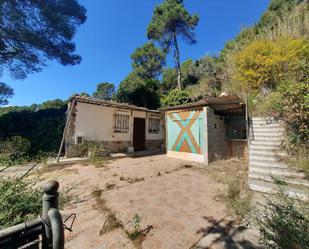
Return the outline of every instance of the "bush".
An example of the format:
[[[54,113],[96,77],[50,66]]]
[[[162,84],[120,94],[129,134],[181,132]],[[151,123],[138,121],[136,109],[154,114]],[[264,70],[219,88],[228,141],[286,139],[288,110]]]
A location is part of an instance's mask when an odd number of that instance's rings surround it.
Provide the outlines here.
[[[300,201],[291,199],[281,193],[274,199],[269,199],[264,207],[260,212],[257,218],[257,222],[262,241],[266,248],[287,249],[309,249],[309,203],[305,203]]]
[[[252,197],[250,193],[244,190],[243,182],[239,179],[237,178],[229,182],[228,187],[227,194],[225,197],[225,201],[230,211],[240,219],[244,219],[250,213],[251,209],[251,201]]]
[[[285,144],[287,149],[295,155],[300,156],[306,155],[308,150],[309,132],[309,82],[300,82],[288,81],[280,84],[277,90],[281,96],[279,100],[281,104],[274,102],[274,106],[277,110],[278,116],[280,118],[284,121],[286,136],[287,134],[287,139]]]
[[[5,179],[1,178],[0,181],[0,227],[8,227],[34,218],[41,213],[42,209],[42,194],[40,190],[33,188],[33,184],[27,181],[12,179]]]
[[[40,188],[36,187],[34,182],[26,180],[11,178],[0,178],[0,229],[6,227],[12,226],[35,218],[42,213],[42,201],[43,193]],[[62,191],[59,195],[59,208],[62,209],[76,197],[72,193],[72,188],[66,187]]]
[[[0,142],[0,165],[11,165],[22,162],[27,158],[30,147],[30,143],[27,139],[20,136],[15,136]]]
[[[189,100],[189,95],[187,91],[183,91],[176,89],[174,89],[171,91],[166,95],[161,98],[161,102],[162,106],[170,106],[179,105],[185,103],[187,103]]]
[[[254,41],[237,53],[236,53],[234,58],[235,64],[235,69],[233,73],[233,78],[236,82],[240,82],[239,89],[236,89],[243,93],[243,88],[248,92],[252,91],[256,93],[260,91],[262,88],[273,89],[282,81],[288,79],[292,79],[298,81],[303,81],[309,73],[309,43],[307,39],[303,38],[295,39],[288,37],[283,37],[275,40],[262,39]]]
[[[65,113],[67,108],[65,103],[60,104],[58,102],[53,105],[56,107],[51,107],[50,101],[38,106],[22,107],[0,108],[0,140],[6,140],[15,136],[19,136],[30,140],[31,146],[28,153],[30,158],[38,154],[43,153],[54,153],[58,151],[65,124]]]

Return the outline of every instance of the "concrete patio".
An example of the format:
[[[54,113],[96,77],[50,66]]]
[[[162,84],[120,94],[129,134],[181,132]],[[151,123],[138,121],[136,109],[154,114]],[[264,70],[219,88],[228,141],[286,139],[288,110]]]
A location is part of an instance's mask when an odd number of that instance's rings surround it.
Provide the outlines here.
[[[145,157],[114,159],[108,162],[102,167],[86,164],[75,164],[70,167],[46,173],[41,176],[44,180],[55,179],[59,181],[62,188],[71,187],[76,199],[69,207],[64,210],[64,214],[76,213],[77,217],[72,232],[66,232],[66,247],[71,249],[98,248],[110,249],[117,248],[181,249],[190,248],[209,248],[210,242],[204,237],[208,232],[228,216],[224,205],[218,196],[226,187],[216,182],[207,175],[199,172],[196,167],[176,159],[168,158],[164,155],[154,155]],[[100,191],[100,199],[122,224],[124,228],[118,228],[100,236],[100,231],[108,215],[100,206],[97,199],[93,196],[93,191]],[[126,230],[132,230],[132,220],[135,214],[141,216],[140,229],[151,228],[144,239],[137,245],[132,242],[124,232]],[[239,245],[248,239],[239,235],[232,244]],[[254,241],[246,241],[247,247],[237,246],[232,248],[254,248]],[[219,247],[211,248],[228,248],[222,240]]]

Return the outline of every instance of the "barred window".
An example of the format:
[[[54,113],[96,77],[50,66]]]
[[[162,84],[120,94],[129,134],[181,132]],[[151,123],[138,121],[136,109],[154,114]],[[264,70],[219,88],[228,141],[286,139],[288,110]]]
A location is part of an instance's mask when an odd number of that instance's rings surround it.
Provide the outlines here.
[[[129,130],[129,115],[121,114],[115,114],[114,117],[114,132],[117,133],[127,133]]]
[[[149,133],[159,133],[160,129],[160,119],[154,118],[149,118]]]

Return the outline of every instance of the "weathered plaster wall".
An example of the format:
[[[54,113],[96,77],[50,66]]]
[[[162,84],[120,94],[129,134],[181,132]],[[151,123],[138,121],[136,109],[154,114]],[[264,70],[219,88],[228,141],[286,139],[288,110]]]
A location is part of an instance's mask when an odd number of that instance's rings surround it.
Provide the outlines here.
[[[218,159],[223,159],[227,157],[228,156],[227,151],[226,129],[226,126],[224,121],[224,117],[219,115],[215,115],[213,109],[207,106],[207,147],[208,163]]]
[[[145,118],[146,124],[145,132],[146,144],[146,148],[152,148],[157,145],[161,149],[164,139],[163,122],[164,122],[160,114],[150,112],[130,110],[118,108],[101,106],[92,104],[77,102],[66,140],[67,156],[73,155],[75,151],[72,151],[73,145],[70,150],[70,144],[75,144],[75,138],[79,136],[83,137],[84,139],[91,140],[102,141],[103,145],[107,147],[112,152],[121,151],[125,151],[129,145],[132,145],[133,139],[133,127],[134,117]],[[126,133],[114,133],[114,113],[123,113],[130,116],[129,123],[129,131]],[[161,118],[161,124],[159,133],[155,134],[149,133],[148,129],[149,125],[149,117]]]

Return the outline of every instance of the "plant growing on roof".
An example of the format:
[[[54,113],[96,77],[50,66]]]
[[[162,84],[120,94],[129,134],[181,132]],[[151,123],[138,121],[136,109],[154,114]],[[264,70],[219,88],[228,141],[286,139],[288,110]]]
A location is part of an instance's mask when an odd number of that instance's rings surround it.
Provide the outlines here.
[[[194,30],[198,23],[199,19],[198,15],[190,15],[188,11],[184,8],[183,0],[165,0],[165,2],[159,5],[155,8],[153,16],[151,21],[147,29],[147,38],[159,42],[164,51],[168,52],[172,47],[174,50],[174,56],[177,72],[177,79],[178,89],[181,90],[182,88],[181,79],[180,56],[179,48],[178,43],[178,38],[181,37],[186,40],[190,44],[196,43],[195,35]]]

